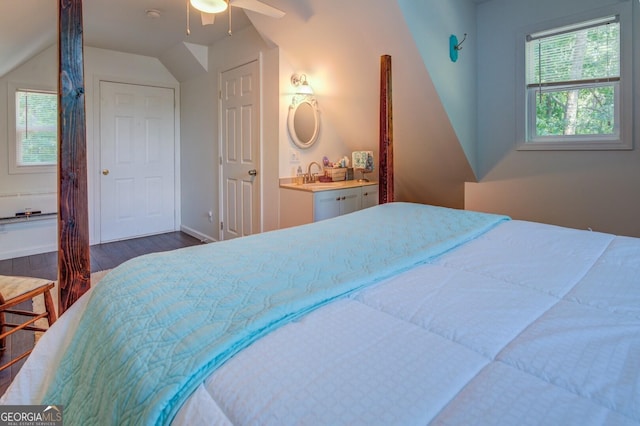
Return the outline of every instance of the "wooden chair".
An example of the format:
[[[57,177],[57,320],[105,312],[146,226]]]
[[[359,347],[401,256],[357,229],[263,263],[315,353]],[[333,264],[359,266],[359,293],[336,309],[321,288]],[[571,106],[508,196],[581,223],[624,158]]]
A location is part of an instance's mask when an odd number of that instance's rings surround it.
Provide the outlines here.
[[[56,313],[52,297],[50,291],[56,285],[48,280],[36,279],[30,279],[22,277],[14,277],[0,276],[0,352],[5,350],[6,338],[11,335],[21,330],[44,332],[48,329],[36,326],[36,321],[46,318],[50,327],[56,320]],[[13,308],[26,301],[30,301],[35,297],[40,295],[44,298],[45,312],[40,313]],[[29,350],[0,366],[0,371],[5,369],[16,363],[30,354],[32,350]],[[6,314],[13,314],[12,318],[19,322],[18,317],[27,317],[23,322],[15,323],[11,323],[7,322]],[[21,285],[18,289],[6,283],[10,283],[14,281],[20,280],[23,284],[26,280],[26,285]]]

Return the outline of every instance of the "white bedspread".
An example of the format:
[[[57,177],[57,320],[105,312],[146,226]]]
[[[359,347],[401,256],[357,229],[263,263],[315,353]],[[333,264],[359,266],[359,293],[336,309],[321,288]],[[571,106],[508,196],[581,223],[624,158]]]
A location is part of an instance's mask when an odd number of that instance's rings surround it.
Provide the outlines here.
[[[640,424],[640,240],[513,220],[437,259],[316,311],[273,332],[237,354],[203,383],[179,412],[174,424],[491,424],[598,425]],[[3,399],[2,404],[38,403],[47,385],[47,371],[55,367],[57,360],[49,356],[73,331],[78,314],[84,309],[84,296],[43,337]]]

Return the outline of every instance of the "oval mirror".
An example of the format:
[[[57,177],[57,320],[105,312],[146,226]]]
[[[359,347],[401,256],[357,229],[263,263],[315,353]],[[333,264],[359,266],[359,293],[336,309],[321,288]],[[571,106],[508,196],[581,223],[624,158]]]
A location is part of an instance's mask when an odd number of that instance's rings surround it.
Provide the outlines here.
[[[317,138],[319,133],[319,114],[315,103],[315,99],[311,99],[307,98],[300,101],[294,105],[290,106],[288,120],[288,127],[289,133],[295,145],[301,148],[308,148],[313,145]]]

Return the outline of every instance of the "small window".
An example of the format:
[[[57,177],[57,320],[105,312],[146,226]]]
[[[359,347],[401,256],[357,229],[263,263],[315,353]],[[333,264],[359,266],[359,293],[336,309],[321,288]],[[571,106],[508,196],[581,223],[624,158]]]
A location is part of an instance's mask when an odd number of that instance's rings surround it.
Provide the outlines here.
[[[526,117],[525,143],[520,149],[610,149],[629,148],[622,143],[621,102],[622,81],[621,64],[621,30],[619,16],[615,15],[527,34],[525,50]]]
[[[10,109],[14,126],[12,132],[15,137],[14,142],[10,143],[11,173],[31,173],[54,172],[57,161],[58,132],[57,127],[57,93],[53,91],[14,88],[14,108]]]

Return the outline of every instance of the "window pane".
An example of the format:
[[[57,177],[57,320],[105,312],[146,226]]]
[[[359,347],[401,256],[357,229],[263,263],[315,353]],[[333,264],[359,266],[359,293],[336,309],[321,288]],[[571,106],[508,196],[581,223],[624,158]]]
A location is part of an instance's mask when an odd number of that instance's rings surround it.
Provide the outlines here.
[[[602,25],[541,38],[527,42],[527,85],[598,79],[618,78],[620,74],[620,24],[615,22]]]
[[[590,135],[613,135],[616,128],[615,117],[615,85],[605,85],[603,86],[552,90],[546,89],[542,91],[535,90],[530,94],[536,98],[536,136]]]
[[[57,95],[53,93],[24,91],[16,91],[16,161],[19,166],[30,166],[55,165],[57,160]]]

